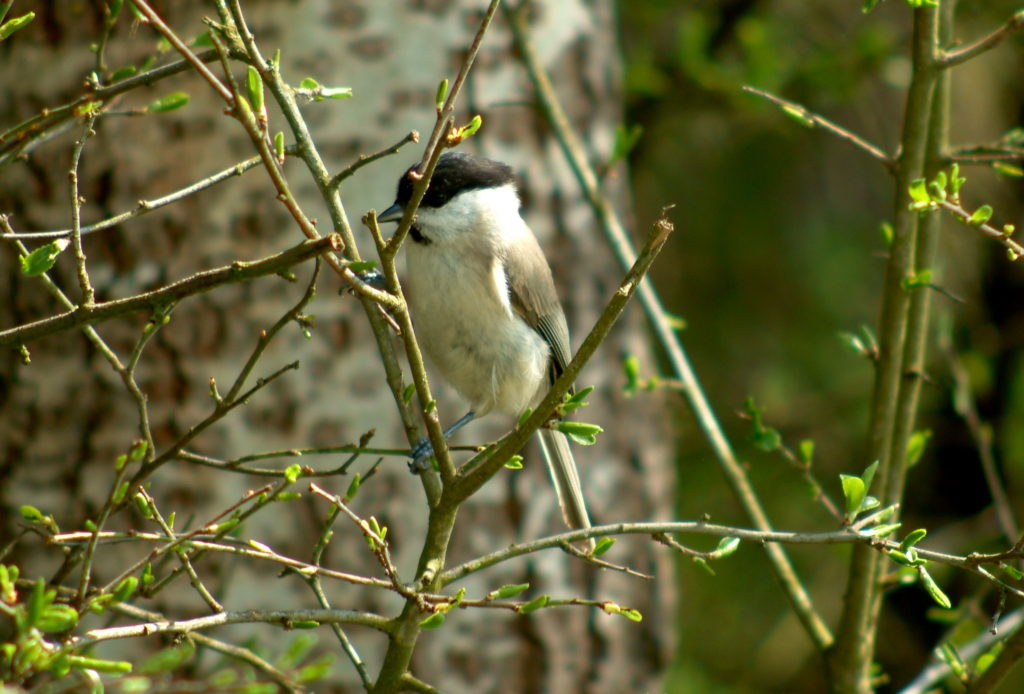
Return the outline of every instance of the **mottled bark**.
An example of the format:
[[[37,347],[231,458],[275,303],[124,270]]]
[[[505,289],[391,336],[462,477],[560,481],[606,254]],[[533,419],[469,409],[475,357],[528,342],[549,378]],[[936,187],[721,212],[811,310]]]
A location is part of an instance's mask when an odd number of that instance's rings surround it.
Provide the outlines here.
[[[412,664],[414,675],[447,691],[617,692],[655,690],[671,645],[671,574],[667,554],[647,540],[629,537],[619,542],[609,559],[657,575],[654,583],[588,567],[555,551],[497,567],[463,583],[472,595],[506,584],[530,581],[536,594],[595,596],[640,609],[642,624],[580,608],[542,611],[529,617],[464,610],[422,639]],[[268,55],[280,46],[284,76],[294,84],[309,74],[325,84],[352,86],[354,99],[309,105],[304,111],[321,151],[335,171],[415,130],[430,132],[436,82],[454,75],[484,5],[480,2],[310,1],[294,3],[255,3],[245,9],[257,40]],[[14,351],[2,354],[0,373],[0,500],[6,513],[5,538],[16,531],[11,509],[29,502],[74,526],[103,501],[114,459],[138,434],[137,411],[117,378],[79,334],[68,333],[33,343],[28,367]],[[376,427],[373,445],[398,447],[405,443],[361,307],[349,295],[337,296],[338,279],[324,276],[309,312],[317,317],[312,340],[289,328],[271,347],[255,377],[298,358],[302,365],[197,439],[190,450],[223,458],[276,449],[348,443]],[[462,114],[483,114],[484,130],[464,146],[513,165],[521,174],[526,217],[546,248],[577,345],[596,317],[619,273],[535,102],[501,19],[489,33],[464,95]],[[84,240],[98,301],[124,297],[211,267],[262,257],[296,244],[301,237],[275,198],[264,171],[259,169],[177,204]],[[187,72],[123,99],[126,109],[180,88],[193,96],[188,107],[161,116],[101,118],[82,158],[83,222],[95,221],[253,156],[247,137],[196,75]],[[138,381],[148,398],[156,444],[169,443],[209,411],[208,380],[231,381],[260,334],[298,300],[310,272],[304,266],[295,285],[273,276],[182,302],[140,361]],[[607,429],[596,447],[575,450],[595,522],[667,518],[672,510],[671,451],[655,413],[621,396],[621,355],[648,352],[639,312],[632,313],[584,374],[583,383],[598,386],[581,417]],[[599,163],[608,157],[620,109],[619,59],[611,1],[538,3],[531,28],[574,123]],[[88,4],[43,10],[36,22],[4,47],[0,81],[12,87],[0,107],[4,128],[77,94],[95,59],[86,49],[99,33],[100,14]],[[525,470],[502,472],[461,509],[448,562],[457,562],[509,543],[560,529],[560,516],[539,453],[528,448]],[[20,232],[69,227],[67,170],[75,127],[29,152],[28,159],[0,168],[0,207]],[[399,568],[411,574],[421,541],[426,504],[419,484],[398,458],[389,458],[353,504],[356,512],[386,522]],[[275,607],[309,606],[313,596],[298,580],[276,579],[268,566],[208,558],[197,569],[231,610],[273,602]],[[177,461],[153,477],[153,496],[200,522],[257,482]],[[309,499],[257,517],[244,533],[283,552],[308,559],[325,507]],[[362,171],[341,189],[354,225],[364,210],[389,206],[398,174],[421,155],[415,145]],[[5,299],[0,302],[0,327],[56,314],[59,308],[36,281],[18,276],[16,254],[6,247],[0,253]],[[348,571],[380,573],[360,536],[340,523],[323,563]],[[110,66],[140,62],[157,40],[146,26],[129,35],[124,21],[106,50]],[[128,355],[147,318],[140,315],[100,326],[99,331],[121,355]],[[200,7],[156,6],[174,29],[187,38],[202,31]],[[327,595],[337,607],[360,606],[396,612],[375,595],[327,583]],[[303,169],[291,162],[285,171],[308,214],[328,220]],[[53,570],[52,559],[29,540],[13,555],[30,576]],[[350,634],[374,673],[384,643],[380,636],[355,630]],[[477,443],[510,425],[496,416],[469,428],[458,441]],[[66,253],[52,274],[73,297],[78,296],[73,261]],[[444,423],[461,415],[464,404],[437,382]],[[608,182],[623,207],[630,205],[621,164]],[[356,674],[342,662],[335,671],[354,686]],[[343,493],[349,479],[327,480],[324,486]],[[272,130],[284,125],[271,110]]]

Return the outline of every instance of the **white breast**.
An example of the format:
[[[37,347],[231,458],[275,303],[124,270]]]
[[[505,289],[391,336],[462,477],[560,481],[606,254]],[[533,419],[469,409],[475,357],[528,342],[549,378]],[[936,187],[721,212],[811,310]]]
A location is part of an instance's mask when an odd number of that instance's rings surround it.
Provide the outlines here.
[[[512,215],[503,214],[496,220],[485,215],[472,216],[472,211],[450,203],[443,208],[446,215],[459,214],[458,221],[449,216],[445,225],[433,209],[418,217],[425,235],[433,241],[427,245],[410,241],[406,245],[408,270],[407,289],[417,337],[428,358],[446,380],[464,396],[479,416],[493,409],[515,415],[534,404],[546,383],[550,353],[544,339],[512,311],[503,265],[498,261],[500,244],[503,240],[531,233],[518,215],[518,198]],[[494,233],[496,222],[507,224],[501,233]],[[493,205],[486,210],[497,211]]]

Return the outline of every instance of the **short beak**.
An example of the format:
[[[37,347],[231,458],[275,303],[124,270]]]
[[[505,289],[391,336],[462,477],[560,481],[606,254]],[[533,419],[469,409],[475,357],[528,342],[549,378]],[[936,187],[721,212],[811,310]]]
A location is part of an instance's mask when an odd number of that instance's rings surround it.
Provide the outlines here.
[[[402,218],[404,211],[402,207],[397,204],[395,204],[390,207],[378,215],[377,218],[378,222],[399,222]]]

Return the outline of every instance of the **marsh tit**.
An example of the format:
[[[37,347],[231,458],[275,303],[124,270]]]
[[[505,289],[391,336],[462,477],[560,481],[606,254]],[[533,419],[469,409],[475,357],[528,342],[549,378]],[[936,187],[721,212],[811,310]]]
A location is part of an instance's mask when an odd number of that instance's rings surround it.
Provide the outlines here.
[[[558,299],[549,266],[535,236],[520,216],[520,201],[512,170],[508,165],[468,153],[450,152],[441,155],[406,242],[408,299],[419,343],[440,374],[471,403],[471,410],[446,431],[447,435],[475,418],[496,411],[515,416],[539,403],[570,360],[570,344],[566,318]],[[573,529],[591,527],[576,466],[567,438],[556,430],[542,428],[537,433],[566,524]],[[395,203],[377,217],[380,222],[400,221],[413,192],[415,164],[399,180]],[[414,467],[421,466],[431,451],[428,444],[415,456]]]

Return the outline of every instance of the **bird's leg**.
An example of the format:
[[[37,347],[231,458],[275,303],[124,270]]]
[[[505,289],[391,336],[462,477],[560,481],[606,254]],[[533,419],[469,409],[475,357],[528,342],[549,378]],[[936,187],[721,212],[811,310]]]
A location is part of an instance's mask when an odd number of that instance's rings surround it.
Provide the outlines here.
[[[413,474],[417,474],[425,470],[429,467],[429,459],[434,452],[429,438],[424,437],[410,450],[409,455],[410,459],[409,466],[410,470]],[[470,410],[458,420],[446,429],[444,430],[443,435],[446,440],[455,432],[460,429],[474,419],[476,415],[474,410]]]

